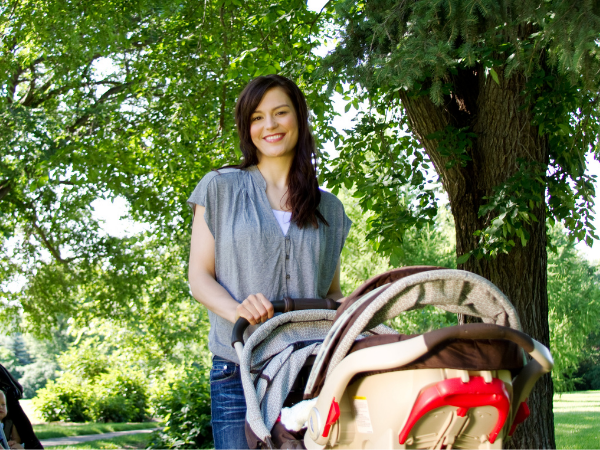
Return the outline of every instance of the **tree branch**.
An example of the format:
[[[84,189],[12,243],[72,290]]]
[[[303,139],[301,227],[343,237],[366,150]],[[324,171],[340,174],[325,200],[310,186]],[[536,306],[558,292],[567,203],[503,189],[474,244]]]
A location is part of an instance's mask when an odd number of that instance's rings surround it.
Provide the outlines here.
[[[11,188],[10,182],[9,180],[6,184],[0,187],[0,201],[10,192]]]
[[[42,243],[46,248],[58,262],[65,265],[69,263],[73,258],[67,260],[62,258],[58,249],[54,247],[46,235],[45,231],[38,225],[37,220],[37,215],[35,212],[35,208],[33,204],[27,202],[26,206],[30,208],[33,213],[33,217],[31,223],[32,226],[36,232]]]
[[[126,89],[134,83],[130,82],[127,82],[114,87],[108,90],[96,101],[92,107],[88,108],[88,112],[87,112],[78,119],[70,126],[66,129],[71,133],[81,126],[85,124],[92,115],[92,111],[97,107],[107,102],[110,98],[112,96],[120,93]]]
[[[37,75],[35,70],[35,66],[31,65],[30,69],[31,73],[31,79],[29,85],[29,89],[26,96],[25,97],[20,103],[24,106],[28,106],[34,99],[34,95],[36,88]]]

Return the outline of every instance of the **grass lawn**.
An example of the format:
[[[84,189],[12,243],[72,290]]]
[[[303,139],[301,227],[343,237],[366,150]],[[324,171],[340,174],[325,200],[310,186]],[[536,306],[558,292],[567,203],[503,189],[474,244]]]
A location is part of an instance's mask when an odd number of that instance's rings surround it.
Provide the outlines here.
[[[118,431],[135,430],[155,428],[161,425],[159,422],[123,423],[59,423],[38,424],[33,426],[36,436],[41,440],[55,438],[107,433]]]
[[[86,449],[84,450],[93,449],[142,449],[147,448],[152,438],[152,433],[146,434],[138,434],[122,436],[110,439],[101,439],[70,446],[59,446],[47,447],[52,450],[65,449]]]
[[[554,396],[554,415],[555,421],[556,443],[557,449],[600,449],[600,391],[582,391],[562,394]]]

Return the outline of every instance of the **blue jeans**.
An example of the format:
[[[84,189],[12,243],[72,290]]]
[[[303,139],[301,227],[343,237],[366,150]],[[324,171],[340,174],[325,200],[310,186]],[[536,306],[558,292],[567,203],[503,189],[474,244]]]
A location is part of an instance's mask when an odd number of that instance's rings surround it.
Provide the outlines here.
[[[241,381],[239,365],[215,355],[210,373],[211,405],[211,419],[215,449],[248,449],[245,433],[246,404]]]

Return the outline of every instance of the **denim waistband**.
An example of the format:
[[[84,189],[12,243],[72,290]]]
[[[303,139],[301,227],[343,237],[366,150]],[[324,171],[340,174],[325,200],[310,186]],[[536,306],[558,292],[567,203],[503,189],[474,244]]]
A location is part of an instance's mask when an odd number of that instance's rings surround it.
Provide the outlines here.
[[[235,364],[236,366],[240,365],[236,363],[225,358],[221,357],[217,355],[213,355],[212,358],[212,362],[218,362],[230,364]]]

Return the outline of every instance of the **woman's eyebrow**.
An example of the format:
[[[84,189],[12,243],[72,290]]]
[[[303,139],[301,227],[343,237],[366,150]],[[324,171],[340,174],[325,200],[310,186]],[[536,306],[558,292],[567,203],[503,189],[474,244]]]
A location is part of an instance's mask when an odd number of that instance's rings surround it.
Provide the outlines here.
[[[289,107],[289,105],[287,104],[284,104],[277,106],[271,109],[274,110],[284,107]],[[256,110],[252,113],[254,114],[258,113],[262,113],[262,111],[258,110]]]

